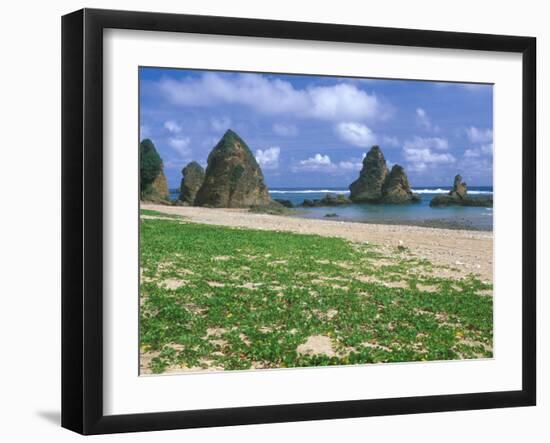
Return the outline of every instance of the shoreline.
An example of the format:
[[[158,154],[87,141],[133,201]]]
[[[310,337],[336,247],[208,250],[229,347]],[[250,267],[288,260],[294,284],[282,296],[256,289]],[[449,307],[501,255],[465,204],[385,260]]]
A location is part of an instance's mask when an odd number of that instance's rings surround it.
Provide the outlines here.
[[[294,216],[253,213],[245,209],[210,208],[186,206],[171,206],[140,202],[140,208],[184,217],[187,221],[204,224],[263,230],[283,231],[332,237],[340,237],[355,243],[371,243],[378,246],[385,252],[394,252],[399,247],[404,247],[414,256],[427,259],[435,264],[452,268],[449,272],[465,276],[471,273],[479,276],[482,280],[492,282],[493,276],[493,231],[488,231],[414,226],[410,225],[365,223],[328,219],[304,218]]]
[[[444,219],[437,218],[414,221],[412,220],[384,220],[381,222],[369,220],[356,220],[349,218],[339,216],[329,217],[317,217],[300,215],[299,212],[300,208],[291,208],[290,211],[297,211],[291,213],[285,214],[285,216],[310,220],[322,220],[341,221],[351,223],[366,224],[383,225],[404,226],[437,229],[483,232],[492,233],[494,229],[486,229],[470,226],[466,223],[454,222],[450,222]],[[330,211],[330,207],[327,207],[327,212]],[[305,210],[303,214],[307,214]]]

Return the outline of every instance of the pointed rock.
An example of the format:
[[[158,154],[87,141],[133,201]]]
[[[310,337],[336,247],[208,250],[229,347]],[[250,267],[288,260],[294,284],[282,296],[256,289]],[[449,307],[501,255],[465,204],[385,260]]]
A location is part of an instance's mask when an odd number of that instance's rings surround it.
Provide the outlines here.
[[[205,171],[197,162],[193,161],[188,164],[182,169],[183,179],[181,180],[179,200],[188,204],[193,205],[197,193],[204,181]]]
[[[467,187],[466,183],[462,182],[462,178],[460,175],[456,175],[454,181],[453,188],[448,194],[435,196],[430,202],[431,207],[462,206],[487,207],[493,207],[493,197],[492,195],[476,197],[471,197],[467,195]]]
[[[382,152],[378,146],[373,146],[363,160],[363,167],[360,173],[359,178],[350,185],[350,199],[354,202],[379,202],[382,198],[383,187],[388,173],[386,161]]]
[[[163,200],[169,200],[169,191],[166,177],[162,169],[151,185],[153,198]]]
[[[454,179],[454,182],[453,187],[449,194],[450,196],[454,196],[461,199],[466,198],[467,194],[467,185],[466,183],[462,181],[462,177],[461,176],[457,174]]]
[[[394,204],[399,204],[413,202],[419,199],[418,197],[412,193],[407,176],[402,166],[395,164],[387,177],[383,189],[383,195],[382,199],[383,203]]]
[[[228,129],[209,155],[204,181],[195,198],[194,205],[201,206],[239,208],[255,206],[268,206],[271,202],[261,169],[252,153],[244,141],[232,130]]]
[[[410,203],[419,201],[419,197],[412,193],[407,176],[403,168],[399,165],[394,165],[390,173],[388,171],[385,158],[382,152],[378,146],[373,146],[363,160],[363,167],[360,173],[359,178],[350,185],[350,199],[356,203],[375,203],[398,204]]]
[[[163,162],[155,147],[154,143],[149,139],[143,139],[140,144],[139,158],[140,166],[140,196],[142,200],[155,201],[157,202],[169,200],[169,193],[166,178],[163,171]]]

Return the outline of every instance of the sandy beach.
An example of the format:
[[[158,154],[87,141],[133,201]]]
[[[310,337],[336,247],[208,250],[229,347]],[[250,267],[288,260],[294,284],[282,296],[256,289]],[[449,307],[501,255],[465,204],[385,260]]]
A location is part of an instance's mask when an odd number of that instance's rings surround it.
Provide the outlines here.
[[[492,282],[493,274],[493,232],[457,230],[400,225],[369,224],[328,220],[303,219],[295,217],[275,215],[251,213],[243,209],[221,209],[198,207],[181,207],[142,203],[140,208],[182,216],[189,221],[198,223],[265,230],[287,231],[305,234],[314,234],[331,237],[340,237],[356,243],[368,242],[378,246],[385,252],[394,251],[400,245],[405,247],[411,255],[427,259],[436,265],[448,267],[440,270],[439,274],[461,275],[476,274],[484,281]]]

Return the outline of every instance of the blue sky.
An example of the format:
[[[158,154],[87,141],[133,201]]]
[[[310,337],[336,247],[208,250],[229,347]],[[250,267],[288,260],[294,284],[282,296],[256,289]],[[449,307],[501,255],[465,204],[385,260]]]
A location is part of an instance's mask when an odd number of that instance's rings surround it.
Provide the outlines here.
[[[208,154],[228,127],[237,132],[249,146],[262,168],[268,187],[347,187],[358,175],[363,157],[374,143],[380,146],[390,167],[396,162],[404,167],[413,187],[433,185],[451,185],[455,174],[460,173],[469,185],[492,185],[493,151],[493,87],[489,85],[416,81],[273,74],[239,73],[156,68],[140,68],[140,138],[151,138],[163,159],[169,187],[178,187],[181,179],[181,169],[190,161],[194,160],[205,166]]]

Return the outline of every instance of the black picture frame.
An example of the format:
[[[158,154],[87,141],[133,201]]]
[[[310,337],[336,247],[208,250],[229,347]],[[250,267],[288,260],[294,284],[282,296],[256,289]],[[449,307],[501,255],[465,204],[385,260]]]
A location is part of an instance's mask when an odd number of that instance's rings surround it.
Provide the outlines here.
[[[535,405],[536,399],[536,38],[525,37],[403,29],[158,13],[83,9],[64,16],[62,20],[62,426],[82,434],[96,434],[310,420],[524,406]],[[103,30],[109,28],[308,40],[508,52],[522,54],[523,75],[522,120],[523,195],[522,320],[522,390],[493,392],[299,404],[276,405],[122,415],[103,415],[103,344],[102,340],[103,310],[102,290],[103,280],[103,150],[102,146],[103,128]]]

